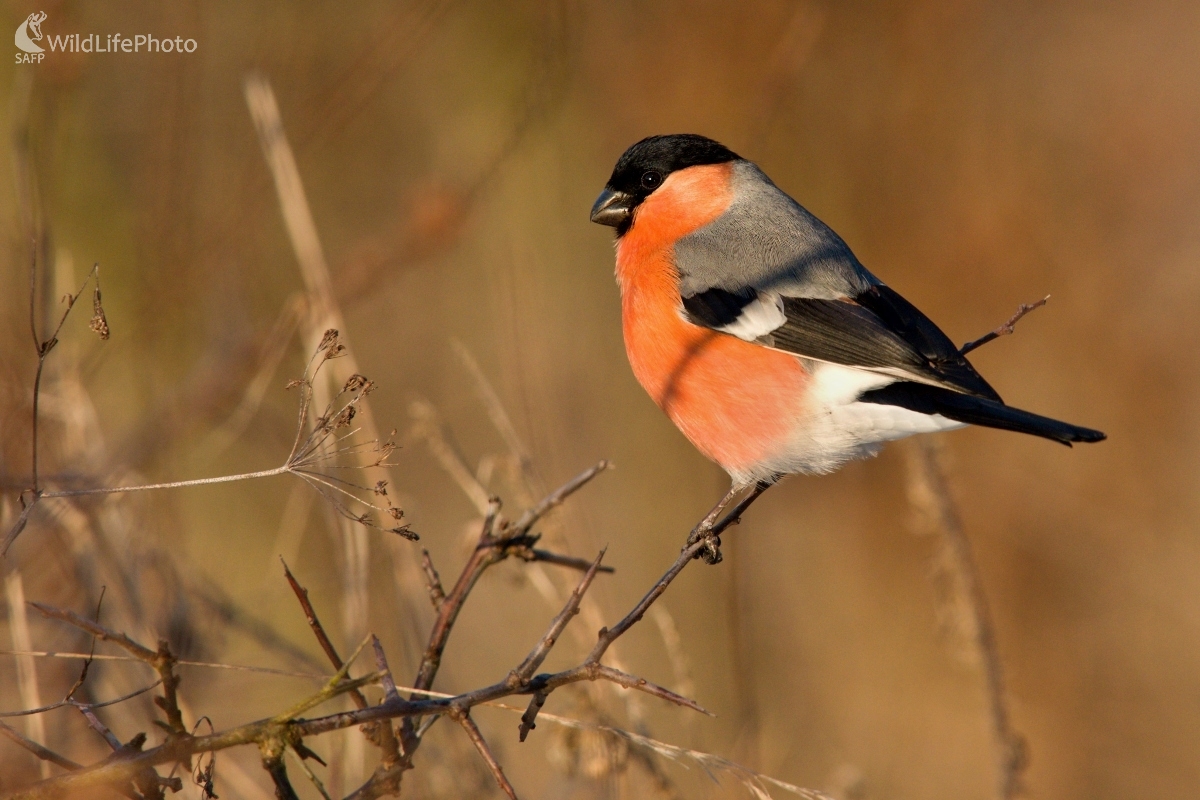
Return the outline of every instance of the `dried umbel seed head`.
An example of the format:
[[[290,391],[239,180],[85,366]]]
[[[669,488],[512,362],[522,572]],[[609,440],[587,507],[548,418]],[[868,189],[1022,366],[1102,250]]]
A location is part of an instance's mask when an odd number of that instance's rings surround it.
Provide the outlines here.
[[[342,428],[350,425],[356,414],[356,408],[353,406],[346,406],[338,415],[334,423],[334,428]]]
[[[378,480],[373,490],[376,495],[383,496],[387,496],[387,486],[388,482],[385,480]]]
[[[372,382],[367,378],[361,374],[355,373],[348,378],[343,388],[343,392],[350,392],[357,391],[364,388],[373,386]]]
[[[410,541],[419,541],[420,538],[418,534],[410,529],[408,525],[401,526],[389,529],[389,532],[397,534]]]
[[[318,352],[324,351],[338,343],[339,335],[339,331],[336,329],[328,329],[325,332],[317,348]]]
[[[98,285],[94,289],[93,301],[94,313],[89,325],[90,329],[98,335],[102,341],[109,339],[110,333],[106,317],[101,302],[101,291]]]

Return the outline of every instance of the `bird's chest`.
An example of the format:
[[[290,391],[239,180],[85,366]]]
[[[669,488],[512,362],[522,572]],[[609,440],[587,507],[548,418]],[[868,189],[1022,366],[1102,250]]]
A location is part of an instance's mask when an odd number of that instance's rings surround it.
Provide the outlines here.
[[[740,470],[773,455],[786,445],[803,410],[804,393],[809,377],[797,358],[689,323],[683,316],[678,280],[669,247],[649,252],[618,252],[618,280],[621,287],[624,341],[630,363],[637,380],[697,448],[727,469]]]

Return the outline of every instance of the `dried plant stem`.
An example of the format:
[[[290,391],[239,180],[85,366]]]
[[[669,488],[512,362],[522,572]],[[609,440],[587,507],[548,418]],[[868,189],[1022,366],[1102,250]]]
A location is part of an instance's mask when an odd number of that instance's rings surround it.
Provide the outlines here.
[[[311,679],[325,681],[329,675],[311,672],[301,672],[267,667],[186,660],[181,659],[176,661],[176,666],[188,666],[260,673],[278,676]],[[98,660],[135,662],[141,660],[133,657],[107,654],[93,654],[73,652],[29,651],[8,650],[0,651],[0,655],[25,656],[43,658]]]
[[[144,491],[171,489],[235,482],[281,475],[296,471],[291,465],[286,464],[272,469],[238,474],[160,483],[138,485],[126,487],[109,487],[69,490],[47,491],[40,494],[40,498],[68,498],[98,495],[129,493]]]
[[[244,80],[244,94],[264,157],[271,174],[280,208],[306,290],[309,313],[303,323],[310,345],[321,338],[326,329],[346,329],[319,234],[271,84],[264,74],[251,73]],[[342,537],[344,629],[351,638],[361,631],[369,615],[368,583],[370,556],[370,543],[361,527],[348,524],[354,519],[343,512],[339,527]],[[414,561],[396,552],[397,542],[390,540],[393,571],[403,607],[399,616],[404,620],[418,619],[422,581]],[[353,356],[348,354],[330,372],[330,382],[313,385],[319,402],[338,384],[351,379],[359,370]],[[363,471],[369,486],[385,487],[392,482],[384,461],[380,461]],[[363,401],[358,407],[360,424],[369,440],[380,440],[370,404]],[[411,539],[417,538],[407,532],[407,525],[391,529]],[[414,626],[407,630],[412,641],[418,637]]]
[[[94,280],[95,284],[93,329],[105,340],[109,334],[100,301],[99,278],[99,263],[93,266],[75,294],[68,294],[62,299],[66,306],[51,336],[43,340],[38,333],[36,309],[37,244],[35,240],[32,248],[29,292],[30,328],[38,361],[32,388],[31,421],[31,473],[30,486],[21,492],[22,512],[0,546],[0,555],[5,555],[11,545],[24,529],[35,505],[44,496],[39,479],[39,435],[41,383],[47,357],[58,343],[58,337],[75,303],[82,294],[88,283]]]
[[[1021,778],[1027,761],[1025,740],[1012,726],[1003,672],[994,625],[987,598],[958,507],[954,500],[940,460],[936,439],[921,437],[915,444],[914,464],[937,529],[944,541],[971,617],[975,646],[982,664],[985,679],[992,733],[997,753],[997,797],[1001,800],[1011,800],[1022,791]]]
[[[19,571],[14,571],[5,576],[5,588],[8,605],[10,631],[15,650],[32,650],[32,642],[29,626],[22,576]],[[19,657],[17,661],[18,687],[22,702],[26,708],[38,708],[41,704],[36,664],[32,657]],[[46,742],[46,734],[44,722],[40,715],[27,720],[27,730],[32,740],[39,742]],[[42,778],[50,777],[50,761],[43,760],[40,766]]]

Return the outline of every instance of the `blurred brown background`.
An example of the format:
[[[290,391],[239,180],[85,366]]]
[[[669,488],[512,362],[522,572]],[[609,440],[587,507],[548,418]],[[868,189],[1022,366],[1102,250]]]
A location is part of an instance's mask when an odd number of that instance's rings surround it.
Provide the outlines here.
[[[456,572],[478,513],[410,428],[414,400],[433,405],[458,449],[516,512],[523,496],[501,457],[509,453],[452,342],[461,341],[497,391],[546,488],[606,456],[619,466],[570,501],[558,529],[576,556],[606,545],[616,571],[592,590],[606,622],[622,615],[673,559],[689,527],[727,487],[724,475],[695,452],[636,385],[623,355],[609,231],[587,223],[587,211],[623,148],[649,133],[700,131],[759,163],[778,184],[841,233],[865,264],[963,342],[1006,320],[1018,304],[1051,294],[1050,305],[971,358],[1010,403],[1108,431],[1110,442],[1071,450],[1028,437],[977,429],[943,435],[951,478],[993,608],[1016,728],[1029,740],[1028,796],[1044,798],[1186,797],[1200,783],[1200,578],[1197,348],[1200,344],[1200,7],[1193,3],[472,2],[8,4],[4,31],[43,8],[45,33],[182,35],[200,43],[193,55],[49,54],[42,65],[0,67],[5,156],[0,162],[0,449],[6,530],[29,471],[28,415],[35,358],[27,326],[29,240],[19,165],[30,164],[48,310],[99,261],[111,340],[88,334],[86,309],[69,320],[45,379],[43,473],[85,486],[187,478],[275,467],[290,447],[295,401],[282,384],[303,369],[304,348],[292,338],[259,406],[245,403],[286,302],[303,285],[241,90],[246,73],[259,69],[274,85],[361,370],[382,387],[371,398],[379,424],[403,437],[393,491],[447,580]],[[793,479],[769,493],[728,537],[724,565],[690,567],[663,600],[682,641],[676,653],[650,618],[620,643],[627,667],[677,689],[690,678],[713,720],[645,700],[634,710],[605,690],[605,718],[843,798],[983,798],[993,795],[994,763],[981,674],[939,598],[934,537],[913,535],[904,442],[830,477]],[[311,670],[323,667],[275,560],[283,552],[340,638],[356,624],[380,634],[400,674],[409,675],[429,612],[402,604],[392,567],[420,550],[370,533],[369,619],[345,622],[345,549],[320,505],[281,478],[42,509],[0,567],[20,574],[25,597],[89,611],[106,585],[104,620],[134,632],[167,634],[189,659]],[[523,797],[652,797],[647,768],[616,753],[591,758],[582,744],[545,724],[519,746],[515,714],[481,710],[479,718]],[[465,690],[503,677],[554,615],[517,564],[487,576],[454,634],[436,689]],[[183,698],[220,728],[272,713],[311,689],[303,680],[194,668],[183,672]],[[445,730],[405,786],[413,798],[495,794],[456,730]],[[104,745],[65,709],[44,715],[47,742],[80,760],[101,758]],[[269,797],[253,751],[217,758],[221,797]],[[746,797],[738,782],[656,760],[682,797]],[[93,698],[111,697],[146,680],[138,664],[106,663],[89,680]],[[57,700],[77,676],[78,661],[36,660],[42,703]],[[36,779],[35,759],[0,740],[0,789]],[[87,649],[87,641],[54,623],[29,619],[35,650]],[[123,740],[148,727],[146,698],[104,712]],[[308,742],[340,759],[345,792],[356,777],[350,734]],[[27,706],[8,655],[0,657],[0,711]],[[600,712],[564,690],[546,710],[598,720]],[[579,643],[567,637],[551,666],[579,658]],[[6,605],[0,648],[13,646]]]

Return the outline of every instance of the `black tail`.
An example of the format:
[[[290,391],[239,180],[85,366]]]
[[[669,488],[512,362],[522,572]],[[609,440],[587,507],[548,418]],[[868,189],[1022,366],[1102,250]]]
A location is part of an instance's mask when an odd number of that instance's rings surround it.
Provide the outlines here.
[[[949,419],[965,423],[1029,434],[1054,440],[1070,446],[1072,442],[1097,442],[1107,438],[1103,432],[1077,426],[1007,406],[999,402],[956,392],[936,386],[904,381],[900,381],[865,393],[859,397],[860,401],[901,407],[924,414],[938,414]]]

